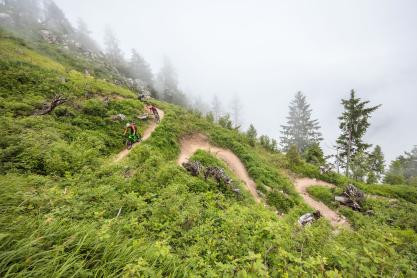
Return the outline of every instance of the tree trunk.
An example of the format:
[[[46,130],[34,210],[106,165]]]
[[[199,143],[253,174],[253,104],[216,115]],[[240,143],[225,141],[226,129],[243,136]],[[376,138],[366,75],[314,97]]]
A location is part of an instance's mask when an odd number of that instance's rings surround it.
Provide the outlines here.
[[[348,133],[349,131],[348,147],[347,151],[346,166],[346,170],[345,174],[349,179],[349,173],[350,159],[351,153],[352,137],[352,132],[350,128],[349,129]]]
[[[67,99],[61,96],[57,95],[51,100],[50,104],[46,105],[41,111],[38,111],[33,114],[37,115],[45,115],[50,113],[58,106],[66,102],[67,100]]]

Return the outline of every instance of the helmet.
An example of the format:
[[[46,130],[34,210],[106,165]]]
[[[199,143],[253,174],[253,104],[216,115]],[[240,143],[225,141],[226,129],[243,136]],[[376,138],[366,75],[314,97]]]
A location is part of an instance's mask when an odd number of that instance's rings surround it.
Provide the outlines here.
[[[126,123],[126,127],[129,127],[131,125],[128,121],[128,123]]]

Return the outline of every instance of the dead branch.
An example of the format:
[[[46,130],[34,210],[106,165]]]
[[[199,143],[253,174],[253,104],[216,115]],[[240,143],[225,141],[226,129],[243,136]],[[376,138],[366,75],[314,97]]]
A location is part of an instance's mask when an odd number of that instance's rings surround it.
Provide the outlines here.
[[[49,104],[45,104],[43,109],[37,112],[35,112],[35,115],[45,115],[50,113],[58,106],[66,102],[67,102],[67,98],[64,97],[59,95],[55,95]]]

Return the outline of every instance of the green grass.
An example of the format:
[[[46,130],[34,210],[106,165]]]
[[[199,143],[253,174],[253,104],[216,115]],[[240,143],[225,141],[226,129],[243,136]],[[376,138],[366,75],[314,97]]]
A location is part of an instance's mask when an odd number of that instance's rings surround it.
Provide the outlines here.
[[[111,114],[123,113],[130,119],[143,112],[143,104],[136,99],[134,93],[101,80],[70,70],[64,63],[65,73],[46,64],[22,60],[17,56],[0,62],[1,71],[0,82],[0,146],[0,277],[236,277],[326,276],[331,277],[416,276],[417,237],[413,228],[413,206],[409,203],[386,209],[373,205],[375,211],[389,215],[397,225],[385,220],[389,217],[353,215],[359,219],[354,231],[344,231],[336,235],[327,221],[323,219],[309,227],[301,228],[297,223],[298,217],[309,210],[296,193],[283,167],[287,161],[279,154],[269,154],[257,147],[251,147],[244,136],[236,131],[225,129],[179,107],[156,101],[156,105],[165,111],[165,118],[149,139],[131,150],[127,158],[116,164],[112,159],[124,146],[123,128],[125,123],[110,121]],[[191,177],[176,161],[179,151],[179,138],[194,132],[206,133],[214,145],[231,149],[242,161],[270,204],[286,215],[280,219],[269,209],[255,203],[247,193],[239,197],[210,180],[206,182],[202,177]],[[71,100],[47,116],[32,116],[33,112],[58,92],[66,96]],[[220,165],[228,171],[227,166],[208,153],[199,151],[193,156],[208,165]],[[140,128],[144,129],[147,123],[141,121]],[[362,217],[367,221],[360,225]]]
[[[383,196],[389,198],[398,198],[412,203],[417,204],[417,188],[412,186],[406,185],[395,185],[379,184],[369,185],[361,183],[355,183],[359,188],[370,194],[378,195]]]
[[[367,196],[366,200],[363,205],[363,209],[359,212],[354,211],[336,202],[334,197],[342,194],[342,189],[333,189],[321,186],[310,186],[307,190],[312,197],[324,203],[334,209],[339,209],[341,213],[348,217],[351,223],[357,228],[366,228],[370,225],[386,225],[405,230],[410,229],[417,232],[417,205],[413,203],[405,201],[401,199],[388,199],[384,197],[379,197]]]

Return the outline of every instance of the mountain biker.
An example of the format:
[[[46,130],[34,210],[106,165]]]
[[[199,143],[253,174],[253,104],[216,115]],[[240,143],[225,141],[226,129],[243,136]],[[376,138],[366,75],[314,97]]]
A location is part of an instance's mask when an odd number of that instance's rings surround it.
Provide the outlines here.
[[[151,104],[150,105],[148,109],[156,116],[158,115],[158,111],[157,111],[156,107]]]
[[[157,108],[151,104],[150,105],[148,108],[153,114],[154,115],[156,120],[159,122],[159,114]]]
[[[137,127],[135,123],[133,122],[128,122],[126,125],[124,133],[125,136],[129,131],[129,134],[137,135]]]

